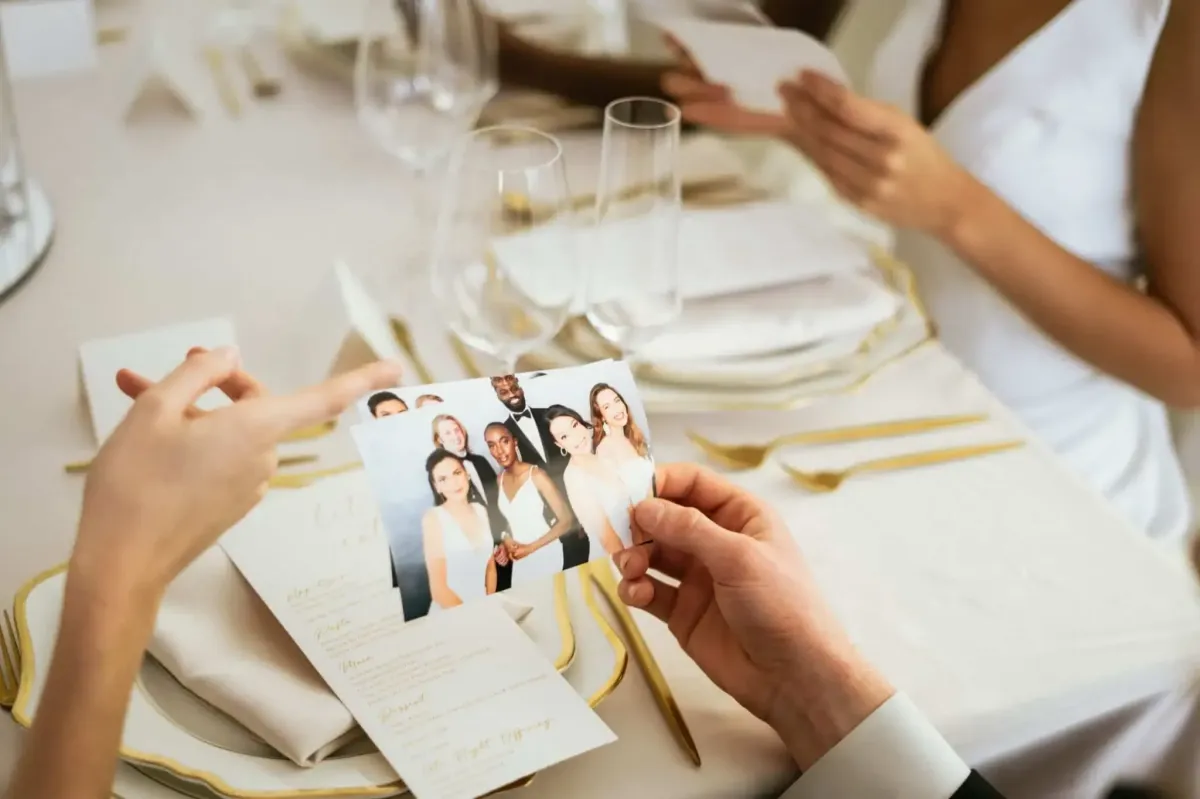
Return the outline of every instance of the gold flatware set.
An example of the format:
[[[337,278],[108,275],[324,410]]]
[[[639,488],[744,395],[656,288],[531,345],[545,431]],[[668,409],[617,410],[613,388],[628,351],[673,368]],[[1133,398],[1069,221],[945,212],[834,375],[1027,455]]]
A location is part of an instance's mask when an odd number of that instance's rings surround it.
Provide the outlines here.
[[[917,434],[987,421],[987,415],[967,414],[907,419],[785,434],[762,444],[720,444],[692,431],[687,432],[688,438],[711,460],[729,469],[748,470],[762,466],[775,451],[788,446],[836,444]],[[864,461],[838,470],[804,470],[782,463],[782,468],[796,484],[812,492],[825,493],[835,491],[849,478],[856,475],[904,470],[974,458],[1019,448],[1025,443],[1019,439],[999,442],[928,450]]]

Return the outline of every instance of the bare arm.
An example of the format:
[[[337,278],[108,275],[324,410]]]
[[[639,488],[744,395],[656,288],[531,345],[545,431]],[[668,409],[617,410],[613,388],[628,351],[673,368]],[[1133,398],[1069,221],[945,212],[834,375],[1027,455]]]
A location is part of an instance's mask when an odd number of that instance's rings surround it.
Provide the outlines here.
[[[1193,2],[1173,4],[1153,63],[1138,120],[1133,153],[1134,183],[1140,232],[1148,269],[1148,295],[1124,284],[1058,246],[997,197],[976,184],[973,201],[963,205],[972,209],[947,236],[948,243],[1048,335],[1079,357],[1173,406],[1200,407],[1200,226],[1195,223],[1200,210],[1200,88],[1200,10]]]
[[[673,64],[610,58],[599,58],[552,51],[522,38],[505,25],[500,26],[500,74],[504,83],[551,93],[581,105],[603,106],[618,98],[632,96],[662,97],[661,79]],[[844,0],[767,0],[762,9],[777,26],[799,29],[822,40],[826,38],[845,4]]]
[[[570,508],[563,500],[553,481],[540,469],[534,469],[532,479],[542,498],[550,507],[556,518],[556,522],[545,534],[529,545],[520,546],[524,556],[557,540],[574,526],[575,517]]]
[[[494,556],[488,560],[485,576],[485,593],[489,595],[496,593],[497,581],[497,564]]]
[[[432,511],[424,516],[422,522],[424,554],[432,599],[442,608],[454,607],[462,604],[462,600],[448,585],[446,561],[441,527]]]
[[[598,539],[606,551],[612,553],[624,550],[624,545],[613,527],[604,509],[597,499],[587,477],[577,473],[568,472],[565,477],[566,490],[572,506],[585,532],[590,536]]]
[[[98,580],[71,573],[68,579],[58,638],[43,694],[26,746],[5,796],[9,799],[50,799],[57,797],[109,799],[129,697],[153,628],[160,596],[156,589],[140,593],[136,581],[115,574],[97,575]]]

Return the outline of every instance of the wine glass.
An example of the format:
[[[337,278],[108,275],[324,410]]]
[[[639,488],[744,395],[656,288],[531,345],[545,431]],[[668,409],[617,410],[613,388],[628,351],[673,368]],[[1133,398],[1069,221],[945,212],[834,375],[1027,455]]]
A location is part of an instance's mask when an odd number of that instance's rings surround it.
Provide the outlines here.
[[[682,312],[678,250],[679,230],[682,207],[679,156],[681,112],[674,104],[651,98],[628,98],[615,101],[606,108],[594,227],[587,232],[586,249],[589,256],[587,290],[587,319],[598,333],[631,360]]]
[[[432,286],[438,309],[448,326],[464,343],[499,360],[507,374],[514,373],[518,358],[555,337],[577,305],[584,279],[576,252],[576,226],[567,184],[561,145],[554,137],[530,128],[502,125],[477,130],[462,138],[449,159],[432,260]]]
[[[494,20],[481,12],[473,0],[369,0],[355,64],[355,96],[358,119],[370,136],[385,150],[418,174],[427,172],[445,154],[448,144],[474,125],[482,109],[498,89],[497,36]]]

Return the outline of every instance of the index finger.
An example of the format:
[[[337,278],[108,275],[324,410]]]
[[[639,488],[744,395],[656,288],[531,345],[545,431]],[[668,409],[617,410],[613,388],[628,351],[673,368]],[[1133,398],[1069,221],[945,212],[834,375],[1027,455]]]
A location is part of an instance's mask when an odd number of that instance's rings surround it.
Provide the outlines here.
[[[692,463],[683,462],[656,466],[656,497],[694,508],[727,530],[740,531],[753,518],[762,514],[763,507],[760,501],[752,494],[705,467]]]
[[[801,74],[799,87],[818,107],[837,122],[866,134],[883,139],[889,138],[891,127],[887,107],[858,95],[845,86],[816,71],[806,70]]]
[[[297,430],[321,423],[338,416],[356,400],[372,391],[397,385],[400,379],[402,370],[399,364],[388,361],[379,361],[330,379],[323,383],[289,396],[267,397],[251,400],[245,405],[251,405],[250,411],[256,416],[253,427],[262,431],[266,439],[276,441],[284,438]]]

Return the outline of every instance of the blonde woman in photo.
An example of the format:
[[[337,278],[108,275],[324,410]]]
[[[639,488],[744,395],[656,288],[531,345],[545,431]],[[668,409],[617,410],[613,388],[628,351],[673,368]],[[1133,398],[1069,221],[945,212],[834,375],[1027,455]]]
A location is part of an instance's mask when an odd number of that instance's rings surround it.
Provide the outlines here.
[[[599,382],[591,390],[589,400],[594,448],[597,457],[613,465],[628,488],[631,503],[636,504],[653,494],[655,468],[645,435],[630,412],[628,405],[621,394],[609,384]]]
[[[435,505],[423,516],[422,527],[425,560],[433,602],[438,608],[447,609],[496,592],[496,548],[493,542],[487,510],[481,503],[471,501],[472,485],[463,462],[458,456],[440,448],[430,455],[426,463],[427,476]]]
[[[563,455],[569,459],[563,477],[568,499],[590,543],[589,560],[623,550],[632,542],[630,517],[632,510],[629,491],[617,468],[611,463],[598,457],[595,453],[593,427],[574,410],[561,405],[554,405],[547,409],[546,418],[552,437]]]

